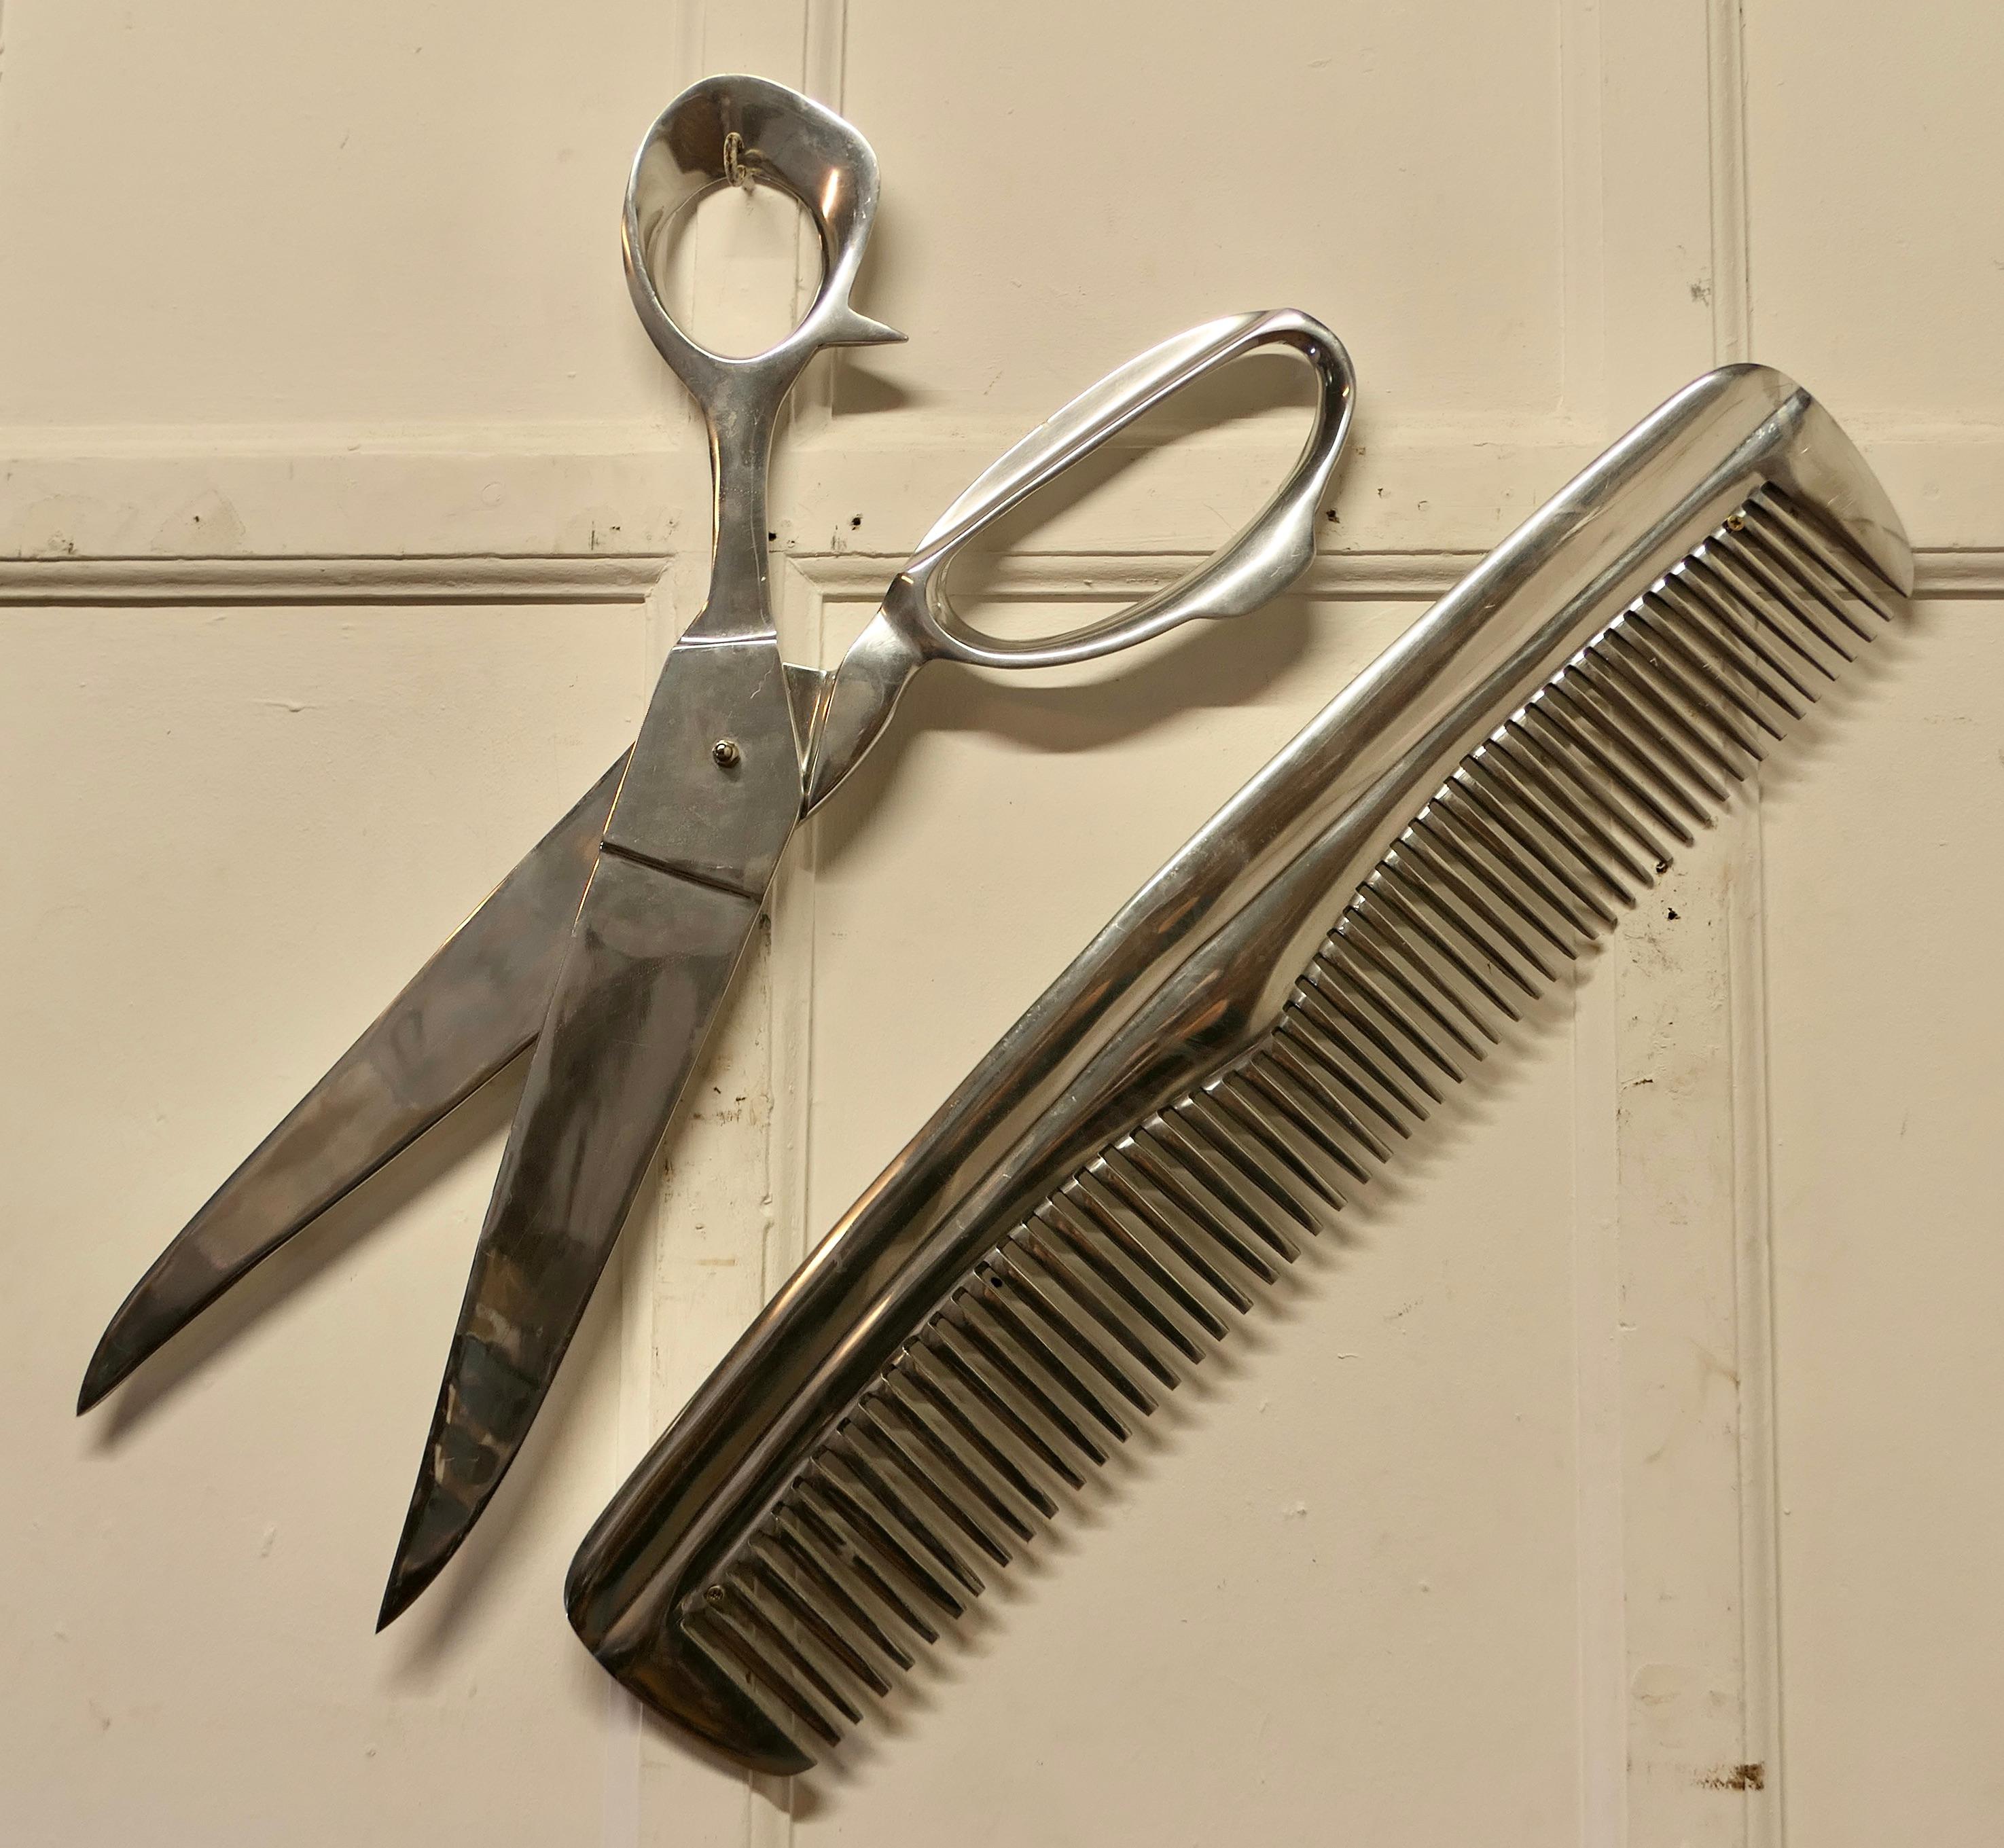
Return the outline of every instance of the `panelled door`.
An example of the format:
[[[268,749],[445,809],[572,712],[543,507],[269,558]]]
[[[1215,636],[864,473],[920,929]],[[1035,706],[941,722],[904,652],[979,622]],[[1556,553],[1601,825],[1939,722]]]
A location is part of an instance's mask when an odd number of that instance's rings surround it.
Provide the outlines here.
[[[2004,40],[1994,9],[1960,2],[1899,16],[1857,0],[584,0],[331,9],[8,0],[0,75],[0,838],[5,840],[7,1493],[0,1496],[0,1831],[10,1843],[671,1844],[676,1848],[1254,1843],[1974,1847],[2004,1838]],[[570,1552],[650,1440],[817,1237],[1132,890],[1431,598],[1614,436],[1708,367],[1750,356],[1799,378],[1859,437],[1920,547],[1923,597],[1901,632],[1464,1097],[1424,1160],[1309,1255],[1282,1312],[1229,1341],[1088,1499],[1088,1514],[1003,1577],[935,1669],[834,1761],[791,1785],[747,1783],[646,1720],[575,1643],[559,1602]],[[487,1521],[439,1587],[380,1638],[370,1633],[513,1095],[506,1080],[401,1157],[80,1423],[72,1402],[96,1335],[125,1289],[217,1182],[629,736],[708,569],[699,426],[629,306],[615,229],[639,137],[677,90],[707,72],[746,69],[840,108],[871,139],[885,200],[857,304],[911,341],[816,362],[780,438],[773,540],[782,628],[794,659],[832,661],[907,550],[972,475],[1060,402],[1143,345],[1214,314],[1298,305],[1344,338],[1363,406],[1321,550],[1298,593],[1256,618],[1010,683],[942,669],[913,693],[893,740],[801,838],[736,998],[546,1413]],[[1070,627],[1183,569],[1231,532],[1291,459],[1305,411],[1254,362],[1018,521],[969,584],[998,621]],[[741,346],[776,332],[812,289],[813,253],[770,198],[713,198],[683,243],[695,331]]]

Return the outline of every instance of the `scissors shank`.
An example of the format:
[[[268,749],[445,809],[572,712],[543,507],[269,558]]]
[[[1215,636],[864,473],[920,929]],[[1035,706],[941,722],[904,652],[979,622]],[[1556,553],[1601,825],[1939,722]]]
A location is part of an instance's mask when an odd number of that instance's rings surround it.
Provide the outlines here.
[[[626,759],[623,755],[519,864],[168,1245],[111,1320],[86,1370],[79,1410],[87,1410],[232,1285],[470,1095],[531,1041],[541,1024]]]
[[[604,835],[608,845],[643,861],[755,897],[762,894],[801,811],[802,774],[790,684],[775,635],[768,634],[719,642],[682,639],[676,644],[653,693]]]

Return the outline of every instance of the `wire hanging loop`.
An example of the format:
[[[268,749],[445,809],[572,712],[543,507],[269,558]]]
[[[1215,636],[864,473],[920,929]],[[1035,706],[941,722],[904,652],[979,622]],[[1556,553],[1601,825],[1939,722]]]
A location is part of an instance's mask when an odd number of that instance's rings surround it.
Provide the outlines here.
[[[749,191],[755,184],[752,172],[742,163],[743,142],[741,134],[736,131],[730,131],[724,137],[722,154],[724,180],[728,185]]]

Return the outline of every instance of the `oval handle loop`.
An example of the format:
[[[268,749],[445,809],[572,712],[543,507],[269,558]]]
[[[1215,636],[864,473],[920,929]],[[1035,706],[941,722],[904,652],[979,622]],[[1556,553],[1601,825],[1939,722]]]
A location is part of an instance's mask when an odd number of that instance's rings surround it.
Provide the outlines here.
[[[885,601],[885,614],[923,659],[948,659],[978,667],[1022,667],[1060,665],[1110,653],[1161,633],[1194,618],[1237,616],[1258,608],[1297,579],[1313,555],[1316,516],[1349,434],[1355,397],[1354,370],[1340,340],[1317,319],[1295,310],[1245,313],[1203,324],[1144,352],[1089,389],[1000,458],[947,511],[924,538]],[[944,590],[946,569],[970,539],[1046,483],[1176,392],[1246,354],[1267,347],[1295,352],[1313,369],[1319,390],[1315,418],[1299,459],[1274,494],[1238,534],[1177,583],[1106,618],[1067,633],[1026,640],[990,635],[958,615]]]
[[[630,292],[639,317],[659,351],[714,422],[740,394],[771,418],[805,362],[821,348],[900,341],[902,334],[853,310],[849,299],[879,198],[876,154],[852,125],[832,111],[783,86],[746,75],[708,77],[683,92],[660,114],[642,142],[629,180],[622,226],[622,250]],[[685,334],[662,299],[657,278],[669,227],[678,215],[709,191],[745,180],[775,186],[792,197],[815,225],[822,245],[822,281],[813,303],[794,331],[762,352],[740,358],[713,352]]]
[[[1318,320],[1295,310],[1252,312],[1207,323],[1148,350],[1080,396],[993,464],[941,517],[888,590],[881,607],[821,688],[813,722],[806,805],[810,811],[836,788],[881,735],[913,674],[929,660],[946,659],[979,667],[1022,668],[1074,663],[1124,649],[1195,618],[1247,614],[1289,586],[1313,556],[1316,516],[1349,434],[1355,398],[1355,374],[1343,343]],[[1024,640],[986,635],[960,618],[944,593],[944,576],[954,556],[976,534],[1177,390],[1263,346],[1293,352],[1312,368],[1319,386],[1315,418],[1300,457],[1267,503],[1235,537],[1175,584],[1101,621],[1060,635]]]
[[[854,311],[849,301],[878,199],[878,162],[867,142],[843,118],[786,87],[751,76],[708,78],[683,92],[655,121],[642,142],[627,186],[622,248],[629,287],[639,317],[657,348],[695,398],[704,417],[711,453],[713,561],[709,590],[685,639],[772,639],[766,533],[768,459],[780,407],[804,366],[821,348],[902,340],[902,334]],[[791,196],[815,223],[822,250],[822,280],[813,302],[793,331],[762,352],[742,357],[720,355],[695,341],[678,324],[662,299],[658,279],[669,228],[677,215],[709,191],[746,180],[774,186]]]

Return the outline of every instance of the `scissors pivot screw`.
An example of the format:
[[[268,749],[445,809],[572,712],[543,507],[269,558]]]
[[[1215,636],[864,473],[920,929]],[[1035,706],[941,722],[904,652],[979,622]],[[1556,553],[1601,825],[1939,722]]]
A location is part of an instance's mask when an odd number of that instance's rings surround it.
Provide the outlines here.
[[[727,737],[718,740],[712,746],[710,754],[715,764],[721,768],[730,769],[737,767],[741,761],[742,752],[737,741]]]

